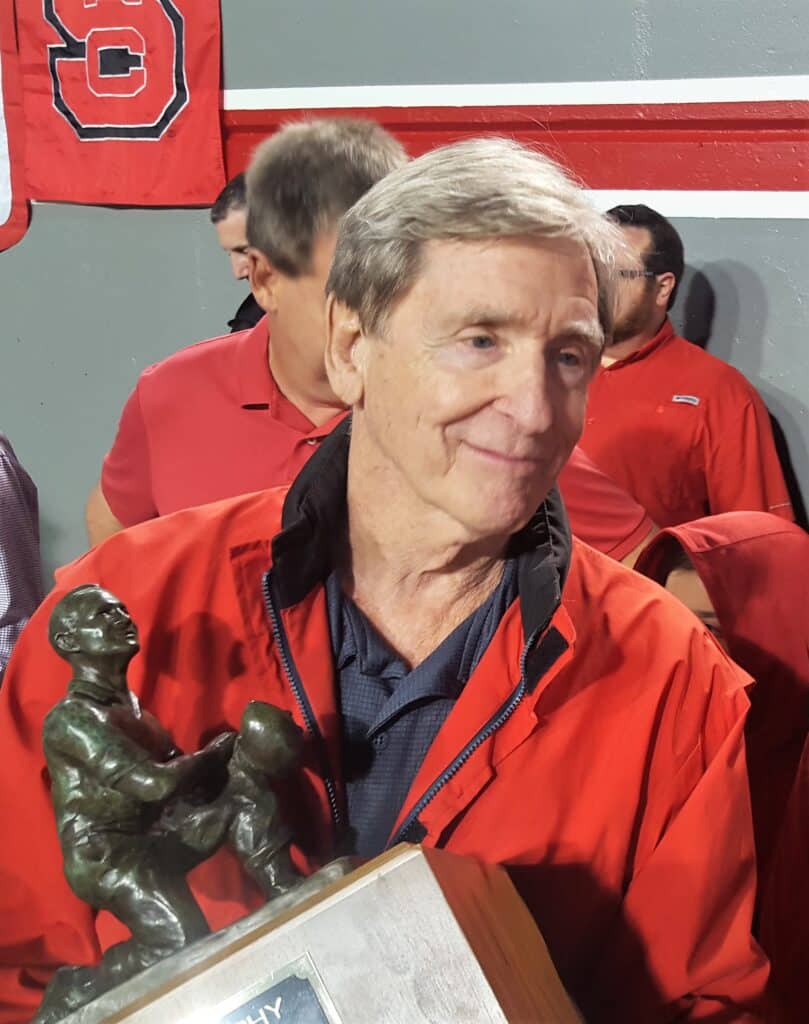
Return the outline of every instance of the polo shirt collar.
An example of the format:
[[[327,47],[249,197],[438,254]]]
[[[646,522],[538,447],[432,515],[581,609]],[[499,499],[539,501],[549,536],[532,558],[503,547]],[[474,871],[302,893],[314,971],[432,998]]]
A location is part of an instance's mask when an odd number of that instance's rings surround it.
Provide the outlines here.
[[[660,329],[655,336],[640,348],[621,359],[616,361],[609,366],[601,368],[606,372],[611,372],[629,364],[644,359],[650,355],[674,336],[674,329],[670,320],[667,316]]]
[[[346,498],[351,415],[332,431],[296,478],[286,496],[282,514],[282,530],[272,540],[273,576],[281,608],[288,608],[300,602],[330,574],[333,560],[332,541],[344,532],[347,517]],[[527,637],[544,628],[558,605],[569,568],[572,543],[569,525],[559,493],[554,486],[527,525],[510,539],[505,557],[518,558],[518,586],[524,633]]]

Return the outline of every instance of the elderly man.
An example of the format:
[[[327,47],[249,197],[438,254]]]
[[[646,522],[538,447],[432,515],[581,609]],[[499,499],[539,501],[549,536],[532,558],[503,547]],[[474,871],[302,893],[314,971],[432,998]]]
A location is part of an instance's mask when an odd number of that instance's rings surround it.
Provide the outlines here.
[[[251,696],[288,708],[308,736],[300,784],[283,797],[298,840],[296,864],[309,869],[348,846],[368,857],[404,839],[506,865],[544,935],[561,976],[589,1021],[754,1020],[768,968],[750,935],[755,869],[742,737],[747,682],[691,615],[664,591],[573,540],[553,485],[581,430],[587,389],[609,329],[616,232],[551,161],[503,140],[474,140],[435,151],[388,175],[343,220],[328,287],[326,363],[332,388],[354,415],[331,434],[291,487],[187,511],[119,535],[63,572],[59,590],[93,576],[123,595],[148,641],[130,683],[186,750],[215,725],[235,724]],[[42,640],[48,602],[21,639],[0,704],[0,740],[8,765],[2,785],[3,814],[16,828],[0,849],[5,889],[0,895],[2,999],[23,1011],[34,999],[33,981],[64,960],[93,959],[114,936],[71,899],[60,874],[36,735],[44,712],[63,686],[59,665]],[[195,872],[195,891],[214,928],[253,904],[221,857]]]
[[[346,410],[331,388],[323,364],[324,326],[324,287],[331,263],[339,218],[374,183],[406,159],[402,146],[374,122],[345,118],[288,124],[259,147],[247,172],[248,213],[247,228],[249,275],[253,295],[267,315],[251,330],[193,345],[144,370],[123,410],[114,443],[104,460],[100,481],[87,499],[86,518],[89,542],[95,544],[121,529],[169,512],[264,488],[289,484]]]

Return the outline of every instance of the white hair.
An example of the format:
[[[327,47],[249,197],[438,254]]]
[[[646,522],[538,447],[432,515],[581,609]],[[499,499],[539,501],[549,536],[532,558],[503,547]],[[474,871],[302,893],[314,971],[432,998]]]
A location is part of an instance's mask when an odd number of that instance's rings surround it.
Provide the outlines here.
[[[599,317],[605,340],[611,335],[613,308],[613,269],[617,254],[626,248],[618,229],[591,205],[582,188],[573,181],[558,164],[542,154],[503,138],[476,138],[438,148],[389,173],[356,202],[341,221],[335,255],[326,291],[358,313],[364,331],[380,334],[393,305],[410,289],[420,271],[423,243],[436,240],[477,240],[503,238],[570,238],[581,242],[590,254],[598,281]]]

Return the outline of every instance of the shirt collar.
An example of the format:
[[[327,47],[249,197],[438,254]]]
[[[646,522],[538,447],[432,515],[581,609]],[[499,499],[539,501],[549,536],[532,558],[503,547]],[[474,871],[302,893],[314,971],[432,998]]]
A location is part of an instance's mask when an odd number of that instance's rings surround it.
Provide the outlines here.
[[[660,329],[653,338],[640,348],[621,359],[617,360],[609,366],[601,368],[606,372],[610,372],[631,363],[645,358],[674,336],[674,329],[670,320],[667,316]]]

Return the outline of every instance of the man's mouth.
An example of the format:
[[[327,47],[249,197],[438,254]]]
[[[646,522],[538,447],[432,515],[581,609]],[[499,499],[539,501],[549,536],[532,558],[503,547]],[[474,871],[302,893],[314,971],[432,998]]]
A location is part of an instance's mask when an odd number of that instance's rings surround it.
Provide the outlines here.
[[[543,460],[537,454],[529,455],[518,453],[511,453],[468,442],[462,442],[476,454],[490,460],[492,463],[515,468],[536,469]]]

